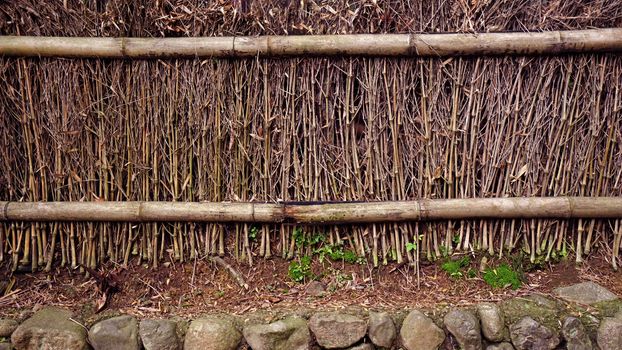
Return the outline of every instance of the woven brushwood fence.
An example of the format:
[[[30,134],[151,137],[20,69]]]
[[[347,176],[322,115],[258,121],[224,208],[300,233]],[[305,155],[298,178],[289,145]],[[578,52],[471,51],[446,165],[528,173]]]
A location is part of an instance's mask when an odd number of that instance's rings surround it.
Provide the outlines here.
[[[620,197],[622,173],[622,56],[613,52],[564,55],[486,56],[432,58],[351,56],[268,58],[182,58],[128,60],[0,57],[0,201],[23,202],[58,201],[84,202],[141,201],[277,203],[283,201],[398,201],[424,199],[589,196]],[[579,262],[594,249],[605,252],[616,267],[622,231],[621,219],[471,219],[343,225],[320,225],[172,222],[123,223],[93,222],[36,222],[10,221],[0,223],[0,262],[50,270],[53,264],[94,267],[105,261],[149,263],[154,266],[168,258],[183,261],[210,254],[229,254],[252,263],[255,257],[308,255],[316,244],[339,245],[374,264],[434,259],[455,251],[484,251],[501,256],[522,249],[534,260],[573,255]],[[622,2],[618,1],[364,1],[360,2],[330,1],[80,1],[44,2],[19,0],[0,4],[0,35],[108,37],[176,37],[211,36],[534,31],[622,27]]]

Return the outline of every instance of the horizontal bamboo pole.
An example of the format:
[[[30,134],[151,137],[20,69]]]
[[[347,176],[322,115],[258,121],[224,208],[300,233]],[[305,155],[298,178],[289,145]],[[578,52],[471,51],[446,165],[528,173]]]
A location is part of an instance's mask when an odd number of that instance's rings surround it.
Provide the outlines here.
[[[421,200],[410,201],[309,203],[271,203],[189,202],[0,202],[0,221],[95,221],[118,222],[245,222],[278,223],[284,222],[316,224],[326,224],[417,221],[452,219],[493,218],[504,219],[535,218],[622,218],[622,197],[517,197],[515,198],[488,198]]]
[[[232,37],[141,38],[1,36],[0,39],[0,56],[39,57],[119,58],[238,57],[261,57],[318,55],[411,56],[424,57],[478,55],[529,55],[598,52],[622,52],[622,27],[584,30],[533,32],[472,33],[425,34],[363,34],[341,35],[275,36]]]

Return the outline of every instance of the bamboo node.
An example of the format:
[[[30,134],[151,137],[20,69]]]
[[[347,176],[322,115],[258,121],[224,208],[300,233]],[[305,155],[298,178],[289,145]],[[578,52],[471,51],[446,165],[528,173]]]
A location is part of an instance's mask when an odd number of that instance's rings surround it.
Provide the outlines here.
[[[143,208],[144,202],[139,202],[137,208],[137,220],[142,221],[143,221]]]
[[[2,211],[0,213],[0,221],[8,221],[8,208],[9,202],[7,201],[3,202],[0,202],[1,203],[0,206],[2,207]],[[0,248],[1,250],[1,246]]]
[[[125,37],[121,37],[119,42],[120,46],[120,49],[121,57],[127,57],[127,49],[126,47],[127,41]]]
[[[574,217],[575,206],[574,199],[571,197],[564,197],[567,199],[568,203],[568,217],[570,218]]]

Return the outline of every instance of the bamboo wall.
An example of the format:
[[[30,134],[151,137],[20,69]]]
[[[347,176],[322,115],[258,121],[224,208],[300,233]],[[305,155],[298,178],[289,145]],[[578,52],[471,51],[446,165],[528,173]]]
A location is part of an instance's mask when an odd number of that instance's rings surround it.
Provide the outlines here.
[[[0,58],[0,201],[346,201],[523,196],[620,196],[622,161],[622,57],[618,53],[562,56],[443,58],[345,58],[116,60]],[[327,243],[342,244],[374,263],[416,261],[421,256],[431,259],[455,250],[483,249],[495,255],[523,249],[534,259],[569,253],[580,260],[595,248],[617,257],[622,231],[619,220],[464,220],[411,224],[384,224],[295,228],[290,225],[143,224],[103,223],[13,223],[0,226],[0,261],[49,269],[53,263],[95,265],[106,260],[147,262],[155,266],[170,257],[182,261],[204,254],[231,254],[251,262],[254,256],[292,256],[305,253],[296,247],[295,236],[325,234]],[[127,36],[164,36],[504,31],[579,29],[622,26],[622,1],[562,2],[476,1],[280,2],[267,1],[125,2],[40,2],[32,0],[0,3],[0,33],[4,35]],[[407,251],[406,245],[421,236],[417,251]]]

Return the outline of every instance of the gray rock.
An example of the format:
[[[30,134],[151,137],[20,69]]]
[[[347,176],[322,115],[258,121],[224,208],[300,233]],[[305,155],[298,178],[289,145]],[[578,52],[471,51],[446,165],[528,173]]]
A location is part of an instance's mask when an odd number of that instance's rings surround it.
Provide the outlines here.
[[[618,299],[617,296],[605,288],[591,281],[577,284],[565,287],[561,287],[554,290],[554,294],[558,297],[567,301],[587,305],[605,301],[610,301]]]
[[[492,344],[488,345],[486,349],[487,350],[514,350],[514,348],[510,343],[506,342],[501,342],[503,343]]]
[[[605,317],[602,321],[598,329],[597,334],[597,342],[601,350],[618,350],[622,349],[622,317]]]
[[[455,309],[446,314],[444,318],[444,323],[447,329],[457,340],[462,350],[482,350],[482,343],[480,326],[479,321],[471,312],[464,310],[459,310]]]
[[[237,349],[239,344],[242,339],[242,335],[231,320],[223,317],[210,316],[204,318],[198,319],[191,322],[186,333],[184,344],[184,350],[233,350]]]
[[[368,335],[372,343],[377,346],[385,348],[390,348],[395,340],[397,331],[394,323],[388,313],[384,312],[370,312],[369,316]]]
[[[306,293],[312,296],[319,297],[324,295],[325,291],[325,285],[318,281],[311,281],[307,286],[305,289]]]
[[[243,331],[244,338],[253,350],[305,350],[310,349],[311,336],[306,322],[303,318],[297,317],[290,317],[285,319],[265,325],[254,325],[245,327]]]
[[[20,324],[26,320],[27,319],[33,316],[35,312],[31,309],[25,309],[27,310],[22,310],[17,318],[17,319]]]
[[[145,350],[181,350],[181,341],[177,331],[177,323],[170,320],[142,320],[139,325],[139,333],[143,346]]]
[[[345,348],[355,344],[365,336],[367,329],[367,322],[355,316],[334,312],[317,313],[312,316],[309,321],[309,327],[315,336],[317,343],[321,346],[328,349]]]
[[[559,336],[548,328],[540,324],[529,316],[525,316],[510,327],[510,334],[513,345],[519,350],[552,350],[556,348],[560,341]]]
[[[0,319],[0,338],[6,338],[10,337],[13,332],[19,325],[20,324],[16,321],[11,319]]]
[[[548,297],[545,295],[539,293],[536,293],[526,296],[527,301],[528,300],[529,300],[539,307],[543,307],[551,309],[557,308],[558,306],[557,302],[553,299]]]
[[[445,339],[445,334],[442,329],[437,326],[432,320],[419,311],[413,309],[407,316],[404,321],[400,330],[400,339],[402,346],[408,350],[437,350]]]
[[[67,350],[88,349],[88,344],[86,338],[86,330],[79,324],[71,320],[72,314],[70,311],[55,307],[45,307],[37,312],[30,318],[23,322],[11,335],[11,341],[16,349],[50,349]]]
[[[505,322],[503,314],[500,309],[496,304],[486,303],[477,305],[477,311],[481,324],[482,333],[486,339],[492,342],[501,342],[506,338],[507,332],[505,326]]]
[[[510,325],[516,323],[525,317],[529,317],[535,320],[542,325],[550,329],[558,329],[563,307],[554,300],[546,298],[540,295],[534,294],[526,296],[517,297],[506,300],[499,304],[503,312],[505,323]]]
[[[12,344],[7,342],[3,342],[1,343],[0,344],[0,350],[12,350],[13,348]]]
[[[574,317],[568,317],[563,321],[562,332],[563,337],[566,341],[566,345],[568,350],[592,350],[593,348],[591,341],[587,333],[583,324],[578,318]]]
[[[134,317],[127,315],[122,315],[103,320],[93,325],[89,331],[88,336],[89,341],[94,350],[136,350],[140,349],[140,341],[138,333],[138,322]]]
[[[349,350],[374,350],[374,346],[372,344],[368,343],[364,343],[346,349]]]

